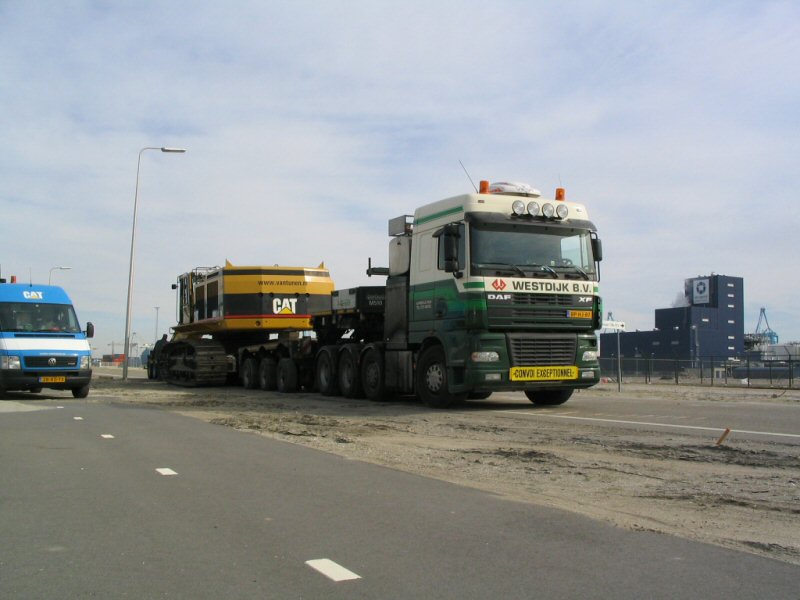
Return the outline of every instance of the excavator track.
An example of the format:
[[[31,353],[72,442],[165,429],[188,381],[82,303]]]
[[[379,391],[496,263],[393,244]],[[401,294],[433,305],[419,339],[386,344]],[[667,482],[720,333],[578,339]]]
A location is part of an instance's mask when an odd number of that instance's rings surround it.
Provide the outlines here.
[[[225,385],[227,378],[227,365],[226,354],[223,346],[213,340],[205,339],[187,339],[170,342],[164,346],[158,361],[158,374],[159,378],[171,384],[189,387],[209,387]]]

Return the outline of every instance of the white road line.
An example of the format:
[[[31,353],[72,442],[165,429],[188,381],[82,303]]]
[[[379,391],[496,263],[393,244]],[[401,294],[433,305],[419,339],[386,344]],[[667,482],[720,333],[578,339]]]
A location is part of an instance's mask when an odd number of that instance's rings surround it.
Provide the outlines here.
[[[73,417],[73,420],[79,421],[83,420],[83,417]]]
[[[169,476],[176,475],[179,474],[173,470],[169,468],[157,468],[156,471],[160,474],[165,476]]]
[[[105,439],[114,439],[114,436],[110,434],[101,434],[101,437]]]
[[[721,432],[725,432],[725,427],[713,427],[695,426],[666,423],[646,422],[623,420],[591,418],[592,417],[576,417],[557,414],[532,413],[524,411],[518,411],[508,410],[499,412],[531,416],[558,418],[575,420],[637,425],[706,431]],[[800,434],[783,433],[747,430],[731,429],[731,433],[741,433],[755,435],[795,438],[800,439]]]
[[[335,582],[350,580],[360,579],[361,577],[329,559],[316,559],[307,561],[306,564]]]

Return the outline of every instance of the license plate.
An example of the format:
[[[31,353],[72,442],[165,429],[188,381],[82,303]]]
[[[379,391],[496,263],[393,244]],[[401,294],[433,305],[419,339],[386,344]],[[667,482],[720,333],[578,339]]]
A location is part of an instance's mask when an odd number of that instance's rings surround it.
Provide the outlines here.
[[[534,381],[561,380],[578,379],[578,368],[575,366],[549,366],[547,367],[511,367],[509,375],[511,381]]]
[[[41,383],[63,383],[67,380],[65,376],[42,376],[37,380]]]
[[[592,310],[567,310],[567,318],[589,319],[593,318],[592,317]]]

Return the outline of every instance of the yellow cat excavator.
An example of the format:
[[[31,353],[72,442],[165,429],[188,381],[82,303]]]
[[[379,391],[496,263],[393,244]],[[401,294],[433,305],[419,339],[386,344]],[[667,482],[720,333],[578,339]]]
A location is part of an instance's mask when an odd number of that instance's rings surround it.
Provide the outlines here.
[[[172,288],[177,290],[178,321],[172,339],[159,341],[148,359],[148,376],[184,386],[205,386],[224,385],[228,379],[241,378],[244,387],[256,387],[260,378],[262,386],[269,385],[276,376],[277,360],[256,362],[246,358],[257,354],[301,360],[305,347],[303,333],[311,331],[313,316],[329,312],[334,284],[324,263],[315,268],[276,266],[235,266],[227,261],[224,267],[200,267],[179,276]]]

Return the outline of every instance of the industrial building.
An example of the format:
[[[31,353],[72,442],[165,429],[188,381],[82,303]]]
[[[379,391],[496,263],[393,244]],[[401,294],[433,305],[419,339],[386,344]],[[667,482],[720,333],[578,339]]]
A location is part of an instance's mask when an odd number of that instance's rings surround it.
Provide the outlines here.
[[[655,310],[655,330],[600,334],[600,349],[602,358],[616,357],[619,342],[619,355],[623,358],[675,359],[695,361],[700,359],[725,360],[741,357],[744,350],[744,303],[743,278],[712,274],[685,280],[682,305]]]

